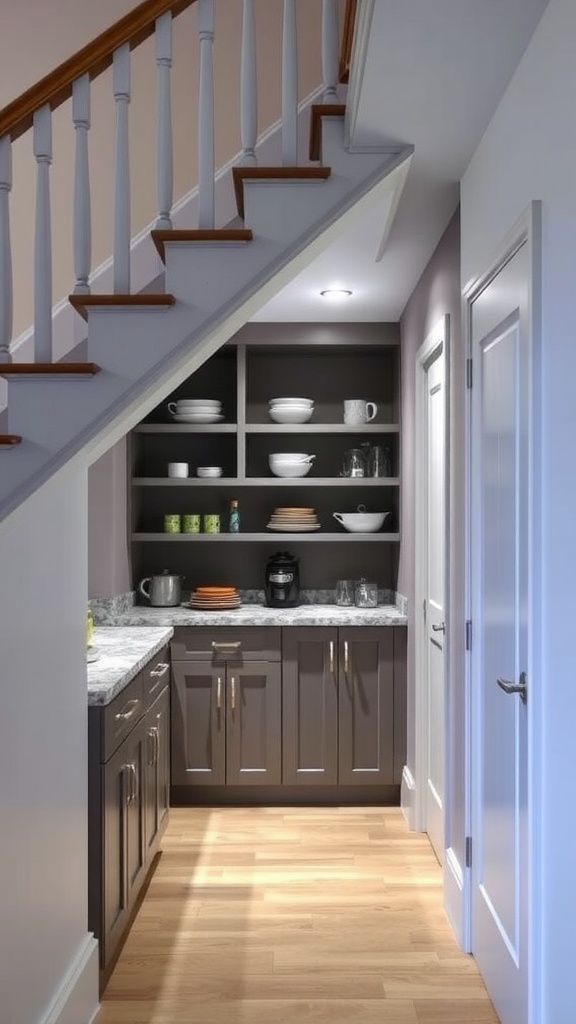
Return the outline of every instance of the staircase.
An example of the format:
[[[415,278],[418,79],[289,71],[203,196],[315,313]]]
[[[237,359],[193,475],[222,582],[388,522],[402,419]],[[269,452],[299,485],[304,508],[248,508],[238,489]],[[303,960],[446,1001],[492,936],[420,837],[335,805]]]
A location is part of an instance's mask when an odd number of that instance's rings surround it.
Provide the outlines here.
[[[230,173],[236,209],[221,228],[215,227],[215,204],[213,64],[214,0],[197,0],[200,43],[197,228],[173,226],[170,84],[172,23],[194,0],[148,0],[92,44],[92,56],[71,61],[66,88],[71,96],[77,143],[74,206],[75,291],[68,299],[77,316],[86,320],[86,342],[54,361],[48,164],[51,159],[50,118],[63,93],[61,73],[39,83],[40,107],[20,102],[19,119],[9,107],[0,113],[0,375],[8,381],[7,429],[0,437],[0,521],[10,514],[40,485],[72,459],[89,463],[104,440],[111,445],[200,365],[372,203],[388,196],[392,215],[410,165],[411,147],[351,152],[345,142],[346,112],[338,97],[338,0],[324,0],[322,11],[323,102],[309,104],[310,148],[298,167],[297,38],[296,0],[283,0],[281,159],[276,166],[257,166],[254,0],[243,0],[240,103],[242,152]],[[158,80],[157,175],[158,216],[150,234],[160,261],[141,290],[131,294],[130,188],[127,117],[130,50],[153,33],[155,37]],[[11,185],[10,156],[11,141],[32,123],[37,164],[34,360],[16,363],[10,352],[12,275],[8,197]],[[113,289],[109,294],[92,294],[90,286],[90,233],[87,134],[89,123],[88,87],[91,76],[106,64],[112,66],[116,116],[115,155]]]

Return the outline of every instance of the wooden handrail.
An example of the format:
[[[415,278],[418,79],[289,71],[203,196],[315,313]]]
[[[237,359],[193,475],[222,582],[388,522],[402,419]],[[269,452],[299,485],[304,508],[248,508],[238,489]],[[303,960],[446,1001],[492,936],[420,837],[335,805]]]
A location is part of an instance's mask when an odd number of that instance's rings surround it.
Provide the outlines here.
[[[175,16],[193,4],[197,0],[146,0],[115,23],[0,111],[0,137],[9,134],[13,141],[31,127],[35,111],[49,102],[52,111],[71,97],[74,80],[87,73],[94,79],[111,65],[114,51],[121,45],[129,42],[131,50],[153,34],[156,18],[169,11]]]
[[[348,82],[353,40],[355,20],[357,4],[357,0],[347,0],[345,12],[341,48],[339,74],[339,79],[343,84]]]

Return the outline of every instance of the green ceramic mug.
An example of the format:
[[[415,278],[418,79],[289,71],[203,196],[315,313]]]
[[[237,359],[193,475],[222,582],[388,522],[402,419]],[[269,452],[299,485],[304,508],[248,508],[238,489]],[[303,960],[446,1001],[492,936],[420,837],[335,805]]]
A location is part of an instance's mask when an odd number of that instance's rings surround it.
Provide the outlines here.
[[[205,514],[203,517],[203,532],[210,534],[215,534],[220,532],[220,516],[217,514]]]
[[[184,533],[200,533],[201,517],[199,514],[185,514],[182,518],[182,529]]]
[[[181,530],[181,516],[178,514],[168,514],[164,516],[164,532],[171,533],[179,533]]]

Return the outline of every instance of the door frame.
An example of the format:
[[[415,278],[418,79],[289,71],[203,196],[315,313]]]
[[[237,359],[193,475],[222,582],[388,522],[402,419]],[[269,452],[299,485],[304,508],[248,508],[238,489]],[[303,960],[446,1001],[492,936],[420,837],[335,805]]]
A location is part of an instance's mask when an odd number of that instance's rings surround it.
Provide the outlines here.
[[[544,713],[539,622],[542,618],[542,513],[541,500],[543,475],[541,450],[542,404],[539,388],[542,372],[541,313],[542,216],[541,202],[533,200],[505,237],[486,270],[463,287],[463,324],[467,365],[473,374],[472,309],[475,300],[523,245],[527,244],[529,261],[528,302],[528,345],[530,409],[529,427],[528,512],[528,632],[527,778],[528,794],[528,965],[528,1024],[535,1024],[542,1019],[541,1000],[542,919],[540,902],[542,861],[540,847],[542,833],[540,767],[543,760],[542,722]],[[465,703],[466,711],[466,834],[470,839],[473,858],[477,786],[478,780],[474,754],[478,740],[478,694],[474,693],[472,676],[473,662],[473,622],[471,628],[472,641],[466,652]],[[471,622],[474,556],[473,541],[476,532],[477,514],[472,502],[472,391],[469,382],[466,393],[466,502],[465,519],[466,541],[465,581],[466,589],[466,619]],[[463,889],[464,948],[472,954],[472,863],[464,866]]]
[[[446,629],[444,640],[444,686],[445,690],[444,713],[444,815],[447,807],[446,789],[449,785],[446,750],[449,739],[447,713],[449,621],[449,571],[450,553],[449,536],[450,452],[449,445],[450,405],[449,372],[450,314],[443,314],[416,353],[415,366],[416,379],[415,386],[415,646],[415,778],[414,827],[416,831],[426,831],[426,806],[425,775],[429,750],[428,722],[429,706],[427,678],[427,639],[426,620],[422,612],[427,569],[427,434],[427,366],[440,348],[444,367],[445,406],[444,413],[445,456],[444,473],[444,602]]]

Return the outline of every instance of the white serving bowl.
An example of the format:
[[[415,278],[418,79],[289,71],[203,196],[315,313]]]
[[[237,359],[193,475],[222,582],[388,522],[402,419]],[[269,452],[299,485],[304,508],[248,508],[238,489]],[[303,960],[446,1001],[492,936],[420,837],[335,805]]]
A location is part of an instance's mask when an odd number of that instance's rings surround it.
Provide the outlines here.
[[[269,407],[269,416],[275,422],[285,424],[301,424],[307,422],[311,418],[313,411],[313,407],[304,406],[290,405],[286,406],[282,405],[277,405]]]
[[[307,453],[271,453],[269,456],[269,460],[276,462],[296,462],[309,460],[315,457]]]
[[[334,512],[333,517],[349,532],[376,532],[381,528],[385,520],[390,513],[386,512],[366,512],[344,513]]]
[[[312,407],[314,403],[313,399],[290,397],[292,398],[277,398],[269,400],[269,404],[271,407],[282,406],[289,406]]]
[[[312,463],[300,461],[298,462],[292,462],[270,463],[271,472],[276,476],[280,477],[289,478],[303,477],[309,472]]]
[[[209,408],[213,410],[219,410],[222,404],[220,400],[204,399],[180,399],[175,402],[176,406],[181,410],[195,410]]]
[[[207,478],[220,477],[223,471],[221,467],[197,467],[196,473],[198,477],[203,478]]]

